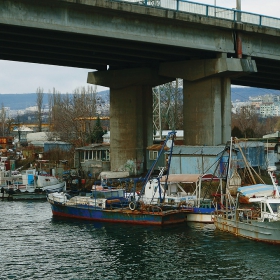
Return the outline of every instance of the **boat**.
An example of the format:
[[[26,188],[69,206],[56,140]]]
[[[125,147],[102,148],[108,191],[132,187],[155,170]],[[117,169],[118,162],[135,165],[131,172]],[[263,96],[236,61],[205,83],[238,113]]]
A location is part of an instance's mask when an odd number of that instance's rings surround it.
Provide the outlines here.
[[[225,207],[222,209],[216,209],[213,215],[214,223],[217,229],[234,234],[234,235],[258,241],[276,244],[280,244],[280,205],[279,188],[273,178],[273,173],[276,169],[276,167],[268,167],[268,172],[273,185],[259,184],[241,187],[238,188],[236,197],[231,195],[228,188],[221,198]]]
[[[125,223],[151,225],[166,225],[179,223],[183,223],[185,220],[185,212],[177,209],[170,209],[166,210],[156,205],[141,205],[141,207],[136,209],[131,209],[129,206],[129,200],[125,196],[125,189],[109,190],[110,189],[105,190],[97,190],[93,192],[93,195],[89,197],[85,196],[76,196],[69,198],[66,193],[52,193],[48,194],[48,200],[51,205],[53,216],[55,216],[95,221],[106,222]]]
[[[205,191],[202,195],[202,183],[210,182],[218,182],[217,190],[220,188],[219,184],[221,184],[220,179],[211,174],[169,174],[161,177],[159,182],[158,179],[150,180],[146,186],[144,193],[141,197],[140,201],[150,204],[157,204],[160,200],[167,205],[172,205],[175,207],[182,207],[187,210],[186,213],[186,222],[192,222],[213,223],[212,215],[216,208],[216,196],[209,198],[205,197]],[[180,184],[191,185],[193,188],[191,192],[186,192]]]
[[[143,180],[143,186],[139,195],[128,195],[127,194],[124,188],[117,189],[112,188],[110,189],[99,186],[92,190],[92,194],[89,196],[78,196],[70,197],[67,193],[61,192],[57,192],[48,194],[47,198],[52,210],[53,216],[105,222],[126,223],[148,225],[161,225],[161,226],[186,222],[185,221],[186,210],[182,207],[171,205],[166,205],[160,202],[153,204],[148,204],[141,200],[141,193],[143,193],[146,188],[149,188],[149,181],[154,168],[160,156],[163,151],[167,141],[172,137],[172,149],[174,140],[175,132],[170,132],[167,137],[157,158]]]
[[[50,192],[61,191],[66,190],[66,182],[58,179],[57,177],[51,175],[44,172],[37,172],[36,169],[27,169],[23,174],[19,174],[8,177],[6,177],[6,185],[3,186],[3,197],[12,200],[21,200],[46,199],[46,194]]]

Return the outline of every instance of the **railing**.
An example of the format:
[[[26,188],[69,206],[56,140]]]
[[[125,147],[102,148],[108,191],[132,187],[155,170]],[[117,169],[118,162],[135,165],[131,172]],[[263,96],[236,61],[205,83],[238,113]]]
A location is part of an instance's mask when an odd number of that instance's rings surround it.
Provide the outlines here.
[[[197,3],[188,1],[178,0],[112,0],[110,1],[129,2],[135,4],[165,9],[178,11],[188,13],[197,14],[213,18],[218,18],[238,22],[250,23],[255,25],[276,28],[280,29],[280,19],[262,15],[255,14],[234,9],[230,9],[211,5]]]

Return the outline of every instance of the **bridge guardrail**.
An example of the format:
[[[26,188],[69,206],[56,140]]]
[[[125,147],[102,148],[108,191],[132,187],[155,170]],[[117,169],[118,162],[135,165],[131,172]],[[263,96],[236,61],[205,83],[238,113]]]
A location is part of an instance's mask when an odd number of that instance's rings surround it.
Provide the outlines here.
[[[110,1],[128,2],[133,3],[139,5],[149,6],[159,8],[189,13],[198,14],[209,17],[215,18],[219,18],[236,22],[241,22],[248,23],[256,25],[270,27],[280,29],[280,19],[263,15],[255,14],[234,9],[230,9],[211,5],[198,3],[194,2],[179,0],[112,0]]]

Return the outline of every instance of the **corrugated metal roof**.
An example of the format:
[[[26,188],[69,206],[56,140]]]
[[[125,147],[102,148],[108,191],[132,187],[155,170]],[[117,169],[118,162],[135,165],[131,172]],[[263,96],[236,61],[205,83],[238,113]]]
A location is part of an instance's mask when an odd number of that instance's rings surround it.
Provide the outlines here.
[[[77,148],[74,150],[91,150],[106,149],[110,148],[110,146],[111,145],[102,143],[98,143],[96,144],[90,144],[92,145]]]
[[[241,141],[243,142],[239,142],[235,145],[238,146],[238,145],[242,148],[257,147],[263,147],[264,145],[264,143],[259,141]]]
[[[173,149],[173,153],[174,155],[178,154],[191,155],[215,155],[215,156],[221,153],[222,153],[225,148],[225,146],[174,146]]]

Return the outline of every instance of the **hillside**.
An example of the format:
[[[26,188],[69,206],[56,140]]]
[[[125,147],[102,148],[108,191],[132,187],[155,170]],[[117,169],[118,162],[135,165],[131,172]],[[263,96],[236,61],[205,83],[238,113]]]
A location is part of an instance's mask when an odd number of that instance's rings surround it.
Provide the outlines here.
[[[28,107],[35,106],[37,97],[36,93],[22,94],[0,94],[0,104],[2,107],[2,103],[6,107],[10,107],[11,110],[20,110],[24,109]],[[231,92],[231,100],[234,101],[238,100],[243,101],[248,101],[250,96],[256,96],[270,94],[280,95],[280,91],[271,90],[267,89],[254,88],[244,87],[232,87]],[[105,102],[109,102],[109,90],[105,91],[97,92],[105,101]],[[45,108],[48,103],[48,95],[49,94],[45,93],[43,103]]]
[[[4,107],[10,107],[11,110],[21,110],[32,106],[36,106],[36,103],[37,97],[36,93],[30,93],[26,94],[0,94],[0,103],[1,107],[3,103]],[[109,102],[109,91],[102,91],[97,93],[107,102]],[[43,103],[43,107],[46,107],[48,104],[48,93],[44,93]]]
[[[267,89],[258,88],[242,87],[232,87],[231,90],[231,100],[234,101],[238,100],[243,101],[248,101],[250,96],[252,97],[265,95],[270,94],[276,95],[280,95],[280,91],[273,90]]]

